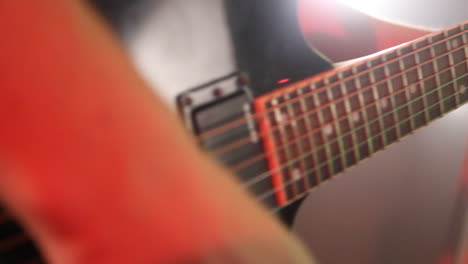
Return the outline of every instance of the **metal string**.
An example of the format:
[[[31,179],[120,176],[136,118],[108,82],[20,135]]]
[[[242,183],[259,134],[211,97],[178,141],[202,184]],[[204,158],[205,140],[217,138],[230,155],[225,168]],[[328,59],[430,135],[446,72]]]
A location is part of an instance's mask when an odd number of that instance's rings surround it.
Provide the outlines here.
[[[297,116],[291,118],[291,123],[300,119],[305,115],[311,113],[321,110],[339,102],[343,102],[354,95],[358,94],[367,89],[370,89],[375,86],[401,76],[406,73],[412,70],[417,69],[427,64],[432,63],[436,59],[440,58],[456,51],[463,49],[466,45],[462,46],[462,47],[448,51],[436,57],[432,58],[432,60],[416,65],[410,68],[406,69],[398,74],[393,75],[389,76],[384,79],[371,84],[365,87],[360,88],[355,91],[335,100],[333,100],[328,103],[317,108],[306,111]],[[251,137],[245,137],[236,141],[224,146],[217,149],[211,152],[213,155],[218,156],[223,154],[236,148],[238,148],[250,143],[251,143]],[[290,123],[281,124],[274,126],[270,130],[260,132],[257,134],[261,137],[266,135],[271,134],[278,129],[283,125],[286,125]],[[288,104],[304,97],[306,95],[302,95],[295,98],[287,101]],[[250,164],[260,159],[262,157],[254,157],[252,162],[243,161],[243,163],[247,163]],[[275,112],[280,106],[275,106],[270,109],[267,113]],[[327,86],[320,88],[312,92],[314,93],[318,93],[324,89],[321,88],[327,88]],[[264,113],[263,111],[258,113]]]
[[[277,108],[279,108],[287,104],[289,104],[309,95],[310,94],[324,90],[332,86],[337,84],[365,74],[370,72],[374,69],[383,66],[390,63],[413,55],[422,50],[429,49],[440,43],[453,39],[465,33],[463,30],[462,32],[455,34],[452,36],[439,41],[437,41],[425,47],[422,47],[402,56],[393,59],[385,62],[383,64],[375,66],[347,77],[328,84],[314,91],[308,92],[298,97],[284,102],[272,108],[267,111],[258,112],[254,114],[252,118],[264,117],[273,112]],[[245,118],[240,118],[222,126],[214,128],[199,135],[199,139],[204,139],[214,137],[218,135],[231,128],[239,126],[245,124],[248,120]],[[440,32],[436,32],[425,38],[429,38],[434,35],[440,34]],[[349,66],[338,70],[345,70],[353,67],[354,65]],[[376,58],[371,58],[364,61],[359,62],[358,64],[366,62]],[[445,32],[451,29],[450,28],[443,31]],[[461,26],[456,26],[453,28],[460,27]],[[440,56],[445,56],[445,54]]]
[[[258,157],[263,158],[272,155],[276,152],[292,146],[293,144],[297,144],[297,141],[304,138],[307,138],[323,128],[320,128],[309,131],[305,134],[295,138],[286,145],[280,147],[272,151],[261,154],[253,158],[248,160],[258,159]],[[339,119],[329,122],[323,126],[336,124],[340,121],[350,117],[352,114],[361,112],[392,96],[407,91],[403,88],[401,91],[395,92],[377,100],[371,104],[351,112],[347,115]],[[379,120],[384,117],[393,112],[391,111],[373,120],[369,120],[368,122],[363,124],[344,134],[329,142],[330,144],[336,142],[346,136],[372,123]],[[264,179],[269,177],[272,171],[266,171],[251,179],[244,184],[250,186]],[[417,85],[426,80],[432,78],[437,75],[441,73],[446,71],[451,70],[458,65],[467,61],[465,60],[457,64],[440,72],[430,76],[411,85]],[[325,144],[318,147],[317,151],[323,149],[328,146]],[[287,162],[285,167],[296,161],[292,160]],[[396,111],[402,107],[406,107],[406,105],[402,105],[393,110]],[[434,92],[432,91],[428,94],[424,94],[421,98],[428,95]],[[244,168],[247,166],[243,166],[239,169],[233,169],[237,171]],[[275,169],[276,170],[281,170],[285,166]],[[457,79],[463,78],[466,74],[461,77]],[[308,155],[311,153],[307,153],[303,155]],[[421,99],[416,97],[416,100]],[[244,160],[243,164],[247,162]]]
[[[385,135],[389,130],[396,129],[403,123],[409,121],[416,115],[423,113],[428,110],[436,106],[440,106],[443,102],[457,95],[462,92],[468,92],[468,91],[459,91],[431,105],[407,118],[396,123],[395,125],[384,130],[365,141],[353,146],[350,151],[357,151],[359,147],[365,144],[368,144],[369,140],[371,140],[377,137],[381,137]],[[277,192],[286,189],[284,188],[303,179],[303,177],[297,179],[293,179],[284,183],[280,186],[278,186],[269,191],[266,192],[257,197],[261,202],[273,195]],[[316,171],[321,167],[325,165],[330,165],[330,162],[335,158],[341,157],[344,153],[339,153],[341,154],[336,155],[328,160],[319,164],[313,168],[311,168],[301,173],[305,176],[305,175]],[[393,114],[400,109],[408,106],[412,103],[428,95],[422,95],[407,102],[409,103],[402,105],[390,112],[385,113],[387,114]],[[430,93],[437,92],[442,88],[449,84],[453,83],[467,76],[468,74],[464,74],[463,76],[447,83],[430,92]],[[296,158],[296,161],[300,160],[310,153],[308,153]],[[380,117],[371,121],[374,122],[379,121]],[[298,196],[302,196],[309,191],[306,191]],[[448,113],[443,113],[439,118],[447,114]],[[314,187],[320,185],[320,181],[316,186],[312,186]],[[326,143],[326,145],[330,145],[330,143]],[[387,146],[385,146],[380,150],[382,150]],[[287,163],[291,163],[295,161],[291,161]],[[292,199],[300,199],[296,197]],[[468,88],[463,88],[467,90]],[[354,131],[358,129],[354,129]]]

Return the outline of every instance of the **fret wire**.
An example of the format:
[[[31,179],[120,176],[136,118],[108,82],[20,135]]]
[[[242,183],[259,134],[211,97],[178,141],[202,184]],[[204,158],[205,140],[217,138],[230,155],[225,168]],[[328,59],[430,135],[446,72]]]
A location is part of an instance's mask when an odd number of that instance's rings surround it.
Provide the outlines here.
[[[315,135],[319,135],[323,142],[325,142],[324,139],[322,132],[323,130],[321,126],[322,126],[322,121],[320,113],[322,109],[315,112],[317,120],[318,120],[317,128],[317,132],[313,132],[311,136],[313,140],[314,144],[314,146],[317,146],[317,148],[324,148],[325,145],[320,145],[320,142],[317,142],[316,139]],[[318,96],[317,92],[311,95],[312,98],[314,102],[314,105],[318,108],[322,107],[321,106]],[[317,172],[317,173],[321,183],[324,179],[321,168],[319,166]],[[325,160],[328,160],[328,154],[326,148],[325,151]],[[312,84],[311,86],[312,90],[316,90],[316,84]],[[321,158],[320,157],[320,153],[317,151],[318,162],[320,162]]]
[[[300,169],[301,174],[303,186],[304,191],[306,191],[310,188],[311,184],[310,185],[309,179],[305,172],[307,168],[306,158],[308,157],[304,156],[306,157],[302,158],[300,163],[301,165],[301,171]],[[307,152],[306,147],[302,140],[298,140],[300,146],[299,150],[298,155],[300,155]],[[302,115],[303,109],[302,111],[301,101],[304,99],[300,99],[298,102],[300,111],[299,111]],[[301,124],[298,124],[296,128],[298,132],[297,134],[299,139],[301,132],[299,126]],[[301,96],[300,89],[297,92],[297,96]],[[305,120],[303,120],[304,124],[305,127]]]
[[[465,46],[464,49],[465,59],[468,55],[468,46],[465,44],[468,44],[468,32],[465,32],[462,36],[462,41]],[[468,65],[468,62],[466,62],[467,63]]]
[[[262,195],[257,199],[262,200],[267,199],[268,195],[272,195],[272,194],[268,192]],[[378,135],[376,136],[380,136],[392,129],[394,129],[397,124],[395,124],[395,125],[383,131]],[[453,96],[455,96],[455,94],[453,94],[448,97],[443,99],[442,102],[448,99],[449,99]],[[438,102],[428,107],[431,108],[438,105],[436,104],[442,103],[440,102]],[[282,184],[284,185],[279,187],[283,188],[287,186],[285,185],[292,184],[289,182],[284,184]],[[441,115],[437,118],[439,118],[447,114],[448,113],[441,113]],[[409,118],[404,119],[406,120],[402,120],[402,122],[404,122],[408,121]],[[415,114],[419,114],[423,112],[424,110],[420,111]],[[360,145],[359,145],[355,146],[353,147],[356,148],[360,147]],[[273,189],[275,190],[271,190],[274,192],[278,191],[277,189]],[[360,144],[365,144],[365,142],[364,142]],[[315,171],[318,168],[314,168]],[[442,86],[437,89],[444,87]],[[415,99],[419,99],[421,98],[417,98]],[[466,73],[465,75],[462,76],[466,76]]]
[[[450,38],[448,30],[443,30],[442,34],[443,34],[445,40],[444,45],[445,48],[448,53],[447,55],[448,61],[448,66],[450,69],[448,72],[449,79],[454,79],[455,77],[455,73],[452,68],[453,63],[454,65],[453,54],[453,50],[451,47],[449,39],[451,39]],[[459,100],[458,96],[455,96],[453,100],[455,105],[451,108],[455,108],[459,106]],[[450,94],[451,93],[456,94],[456,84],[453,84],[451,90],[449,89]],[[448,110],[450,110],[451,106],[448,106]],[[444,112],[446,112],[445,108],[445,104],[444,107]],[[451,102],[447,103],[450,104],[450,103]]]
[[[413,107],[411,103],[408,107],[410,112],[410,114],[412,117],[411,122],[411,126],[413,131],[418,128],[415,117],[417,116],[413,115]],[[417,93],[417,90],[415,89],[419,89],[416,87],[420,86],[416,83],[411,85],[415,86],[414,87],[414,88],[416,91],[414,92]],[[409,99],[408,101],[412,100],[410,95],[408,98]],[[423,92],[420,88],[421,92],[422,95],[423,93]],[[409,88],[407,89],[412,89],[410,88]]]
[[[346,114],[346,118],[342,119],[347,121],[350,129],[351,132],[353,127],[353,122],[349,120],[350,116],[350,112],[352,112],[349,100],[349,98],[345,98],[348,93],[347,94],[346,88],[344,83],[340,83],[340,88],[344,98],[343,100],[344,100]],[[356,135],[353,133],[351,133],[352,143],[351,145],[355,145],[357,141]],[[357,158],[359,155],[360,154],[356,152],[354,148],[352,148],[352,153],[354,160],[357,160]]]
[[[331,172],[330,163],[329,157],[331,157],[331,152],[330,147],[326,144],[327,140],[327,137],[324,131],[324,127],[321,125],[324,124],[323,110],[327,109],[325,108],[322,109],[317,111],[317,115],[319,122],[319,126],[320,128],[318,133],[320,133],[322,138],[323,144],[324,147],[325,145],[325,157],[328,162],[323,166],[329,175],[331,176]],[[314,93],[314,99],[317,106],[322,106],[322,105],[319,98],[318,97],[318,93]],[[323,178],[321,168],[319,168],[319,173],[321,176],[321,181]],[[326,178],[327,180],[328,178],[328,174]]]
[[[284,161],[282,160],[280,150],[276,147],[280,144],[282,145],[284,140],[283,136],[284,134],[284,128],[282,124],[280,123],[281,117],[280,118],[281,113],[281,109],[274,106],[278,105],[278,98],[274,97],[270,102],[271,102],[271,107],[273,107],[274,108],[273,113],[273,117],[272,117],[275,121],[277,130],[280,134],[279,139],[282,142],[278,142],[278,140],[274,134],[271,135],[275,148],[274,153],[272,153],[272,154],[277,156],[279,162],[277,170],[278,176],[281,177],[281,181],[283,182],[287,182],[288,178],[283,171],[285,170],[288,171],[289,165],[287,166],[283,166]],[[289,198],[288,190],[284,189],[284,195],[286,202],[287,200],[288,202]],[[280,147],[282,147],[281,151],[287,152],[286,151],[283,146]],[[288,163],[286,164],[289,164],[289,160]]]
[[[305,101],[305,97],[302,96],[302,89],[298,89],[298,96],[300,97],[299,102],[301,110],[301,112],[305,112],[304,113],[308,111],[306,102]],[[306,134],[308,129],[312,130],[313,128],[310,122],[309,118],[303,118],[305,129],[306,129]],[[307,142],[310,147],[311,151],[314,145],[312,141],[313,139],[309,136],[304,137],[306,138],[302,138]],[[309,158],[313,159],[311,160],[313,165],[317,164],[317,153],[313,152]],[[307,187],[308,186],[312,186],[311,182],[309,181],[309,177],[306,172],[305,174],[305,169],[303,173],[306,180]],[[303,164],[304,162],[304,168],[307,168],[307,164],[305,161],[308,155],[304,155]],[[317,185],[320,184],[319,178],[316,173],[315,176],[315,180]],[[305,149],[303,153],[307,153]]]
[[[465,44],[464,51],[465,62],[465,66],[468,70],[468,62],[466,59],[468,56],[468,32],[467,30],[462,36],[462,41],[464,46]],[[468,96],[466,93],[468,93],[468,85],[466,82],[463,86],[459,87],[458,84],[459,83],[455,83],[455,87],[458,87],[456,90],[457,93],[459,89],[460,90],[459,95],[459,99],[463,100],[462,98],[463,94],[461,93],[461,89],[465,89],[464,93],[465,93],[465,96]],[[464,25],[467,29],[468,30],[468,23],[465,23]],[[461,24],[462,29],[463,31],[463,27]]]
[[[311,149],[316,145],[314,141],[313,134],[307,135],[307,138],[310,144]],[[306,127],[310,128],[310,132],[311,131],[314,129],[311,122],[309,118],[305,117],[304,118],[306,125]],[[318,164],[319,159],[318,154],[318,152],[312,152],[313,158],[313,163],[314,165]],[[315,177],[316,179],[317,185],[321,183],[320,173],[316,173]],[[304,109],[308,110],[307,109],[307,106],[303,98],[302,102]],[[312,94],[310,95],[314,101],[315,104],[315,101]],[[315,107],[317,107],[316,104]]]
[[[391,81],[392,75],[391,77],[390,71],[388,67],[388,64],[384,64],[384,70],[386,77],[388,80],[386,82],[388,86],[389,92],[391,94],[395,93],[394,92],[393,85]],[[393,95],[391,96],[390,96],[389,100],[391,103],[391,107],[394,109],[397,105],[394,97],[396,97]],[[397,137],[396,141],[397,140],[402,137],[401,136],[399,127],[396,127],[395,129],[396,131]],[[398,119],[395,111],[392,115],[395,124],[398,123]],[[388,56],[384,55],[383,58],[384,61],[386,61]]]
[[[344,170],[347,166],[346,155],[347,151],[345,147],[344,140],[344,138],[341,138],[337,137],[339,138],[338,142],[339,146],[339,150],[341,154],[341,165]],[[339,122],[336,126],[336,130],[338,135],[343,133],[343,132],[340,127]]]
[[[453,56],[453,52],[450,52],[448,55],[449,60],[450,74],[450,78],[452,79],[456,78],[456,75],[455,68],[451,66],[453,66],[455,64]],[[446,41],[445,44],[446,49],[452,51],[455,49],[454,46],[453,48],[450,41]],[[461,105],[460,99],[459,96],[455,96],[456,105],[457,107]],[[447,31],[444,31],[444,35],[447,39],[449,38],[448,33]],[[454,93],[457,94],[456,83],[454,85]]]
[[[416,125],[413,123],[415,123],[414,116],[412,116],[411,105],[408,105],[407,108],[408,114],[411,118],[412,117],[409,121],[409,126],[410,132],[409,130],[408,134],[412,132],[416,129],[417,129]],[[410,101],[411,97],[409,87],[406,87],[404,92],[405,100],[406,102]]]
[[[421,95],[420,97],[416,97],[416,99],[412,100],[410,96],[408,102],[413,102],[408,104],[409,105],[409,109],[412,119],[411,118],[412,122],[413,131],[418,128],[418,126],[416,122],[416,117],[419,115],[412,112],[414,112],[414,107],[413,105],[417,100],[422,99],[423,109],[422,111],[418,111],[415,113],[422,112],[425,114],[424,119],[424,125],[429,124],[427,123],[431,121],[426,117],[427,111],[427,105],[428,105],[425,99],[426,97],[422,85],[416,84],[415,83],[414,89],[416,90],[415,93],[418,93],[418,89]]]
[[[355,112],[351,118],[351,129],[353,136],[355,144],[360,144],[359,139],[358,130],[360,130],[356,128],[356,123],[360,121],[360,119],[364,117],[363,116],[360,112],[359,110]],[[356,87],[358,99],[359,108],[363,107],[362,106],[361,104],[360,95],[361,91],[359,91],[359,87],[357,83],[357,77],[352,80],[353,83]],[[360,149],[356,149],[355,152],[357,153],[357,157],[358,157],[357,161],[363,159]],[[355,66],[351,70],[354,75],[356,71],[356,70]],[[352,98],[346,98],[349,100]],[[355,119],[354,116],[358,116]],[[351,107],[351,103],[350,101],[350,105]]]
[[[371,111],[372,107],[375,107],[376,118],[379,118],[381,115],[381,108],[380,110],[381,105],[379,102],[379,98],[377,88],[375,84],[376,83],[376,79],[374,73],[375,69],[373,69],[368,72],[370,80],[369,89],[371,93],[372,98],[372,102],[370,108],[366,111]],[[378,142],[379,148],[380,149],[384,148],[386,143],[384,137],[380,137],[375,140],[371,140],[374,142]],[[378,119],[378,123],[377,121],[375,125],[377,129],[376,135],[377,134],[379,134],[383,129],[383,121],[382,119]],[[371,69],[372,65],[371,61],[367,61],[366,66]],[[372,129],[373,125],[371,123],[369,126],[371,129],[371,137],[373,134]],[[377,151],[374,147],[373,152]]]
[[[436,86],[439,87],[441,85],[441,81],[438,72],[439,74],[439,66],[436,59],[431,62],[432,63],[433,69],[436,74],[435,77],[436,82]],[[431,38],[428,38],[429,45],[429,49],[432,59],[436,57],[436,53],[435,53],[433,45],[431,45],[434,41],[433,42],[433,37],[429,37]],[[443,98],[440,90],[439,89],[437,93],[438,101],[440,101],[442,97]],[[439,105],[439,109],[441,112],[445,112],[445,106],[443,105]]]
[[[423,108],[424,116],[424,125],[428,123],[429,122],[426,116],[427,109],[426,106],[427,106],[425,98],[424,90],[422,86],[423,85],[419,85],[419,79],[418,82],[414,84],[415,94],[418,94],[418,89],[421,94],[421,96],[415,98],[413,101],[409,95],[407,102],[413,102],[408,104],[408,109],[410,113],[411,117],[411,123],[412,129],[413,131],[418,128],[418,124],[416,122],[416,117],[419,115],[414,113],[414,109],[413,105],[417,100],[422,99]],[[418,110],[416,113],[419,112]]]
[[[462,36],[462,41],[465,46],[464,49],[465,58],[466,57],[468,56],[468,46],[465,45],[468,44],[468,32],[465,32]],[[468,62],[467,63],[468,65]]]
[[[303,182],[302,187],[304,191],[308,189],[307,188],[305,181],[305,177],[303,173],[301,172],[305,171],[305,164],[304,159],[300,159],[299,163],[298,161],[299,167],[300,175],[298,176],[303,178]],[[300,134],[298,130],[298,124],[297,120],[293,120],[290,125],[291,125],[292,134],[293,138],[297,138],[295,136]],[[302,140],[296,140],[291,147],[293,147],[293,149],[295,145],[298,152],[297,154],[300,155],[301,151],[304,147],[301,141]],[[286,104],[287,108],[288,116],[289,116],[294,119],[295,115],[296,115],[293,108],[293,104]],[[298,185],[302,185],[299,183],[296,185],[296,189],[300,191],[298,192],[303,192],[301,188],[300,189]],[[288,100],[290,95],[288,92],[285,96],[285,99]],[[295,156],[295,153],[292,153],[292,157],[294,160]],[[294,179],[295,175],[293,170],[293,175],[291,175]],[[293,166],[295,170],[299,169]],[[296,131],[293,131],[295,127]]]
[[[287,160],[293,160],[295,159],[294,148],[298,148],[298,141],[294,141],[293,143],[289,143],[289,137],[290,137],[289,133],[286,128],[287,127],[289,127],[291,131],[292,137],[295,138],[294,127],[297,126],[297,122],[294,118],[294,114],[290,112],[291,108],[291,105],[293,104],[285,104],[287,123],[285,125],[286,134],[284,135],[285,139],[285,144],[288,144],[288,147],[286,147],[287,152],[286,157]],[[290,166],[290,173],[289,177],[293,180],[295,176],[296,178],[295,171],[297,169],[294,163]],[[292,187],[294,195],[295,197],[300,191],[300,190],[297,185],[298,184],[296,184],[292,186]],[[289,101],[289,93],[285,93],[284,96],[285,101]],[[289,119],[294,119],[290,122],[289,123]]]
[[[462,39],[463,38],[465,42],[464,44],[468,44],[468,27],[468,23],[463,24],[465,25],[459,25],[460,30],[465,33],[462,35]],[[466,26],[467,27],[465,30],[464,26]],[[465,31],[467,32],[464,32]]]
[[[365,123],[367,124],[365,128],[367,141],[368,145],[368,149],[369,153],[373,152],[375,149],[373,142],[370,140],[368,135],[371,135],[371,130],[370,125],[365,121],[369,120],[368,115],[366,110],[363,110],[362,113],[363,118]],[[359,102],[362,107],[366,107],[365,101],[363,97],[363,87],[362,87],[360,78],[356,78],[356,84],[357,88],[360,92],[358,94]],[[354,72],[354,67],[353,70]]]
[[[418,78],[418,82],[424,79],[424,77],[422,73],[421,64],[421,60],[419,56],[419,51],[414,54],[415,56],[417,66]],[[423,96],[422,100],[424,109],[427,109],[428,102],[427,101],[427,97],[425,96]],[[425,123],[431,122],[430,121],[429,115],[428,111],[424,111],[424,113]],[[423,83],[422,85],[422,82],[420,86],[421,92],[421,94],[424,95]],[[427,63],[426,61],[425,63]]]
[[[376,107],[379,121],[380,131],[384,131],[383,130],[385,127],[384,121],[382,117],[382,113],[380,98],[377,89],[376,91],[377,87],[374,84],[376,83],[376,79],[374,75],[374,71],[371,70],[370,73],[371,81],[372,85],[371,87],[374,99],[376,103]],[[385,136],[382,136],[381,138],[384,148],[387,144],[387,141]]]
[[[407,108],[408,113],[411,118],[410,117],[409,128],[410,129],[409,133],[413,132],[417,128],[415,124],[414,116],[412,116],[411,105],[408,105]],[[410,93],[409,88],[410,87],[406,87],[404,94],[406,102],[410,101],[411,97],[409,93]]]
[[[279,131],[282,148],[280,150],[276,150],[276,155],[277,153],[280,163],[284,163],[281,157],[282,157],[281,152],[283,152],[286,157],[285,160],[289,165],[285,167],[280,166],[280,168],[278,172],[284,181],[290,180],[288,179],[292,177],[292,172],[290,168],[293,164],[289,164],[288,154],[289,150],[289,145],[286,144],[287,140],[285,137],[286,132],[282,121],[284,117],[280,107],[276,107],[279,103],[277,98],[272,99],[272,107],[274,107],[274,118],[277,123],[277,127]],[[292,186],[288,188],[294,197],[296,193],[294,186]],[[285,189],[286,200],[289,200],[289,191]],[[273,138],[276,144],[277,144],[276,138],[273,134]]]
[[[400,69],[403,71],[405,70],[405,67],[402,59],[410,56],[405,56],[401,54],[401,49],[398,49],[397,52],[397,54],[399,57],[398,61]],[[406,74],[408,73],[404,73],[400,76],[402,76],[404,86],[407,87],[408,85],[408,80]]]
[[[331,124],[334,126],[334,134],[338,136],[340,132],[339,123],[336,123],[336,121],[338,118],[337,104],[332,104],[330,107],[332,115],[332,119],[335,120],[335,121],[336,125]],[[341,150],[345,150],[344,149],[343,139],[337,141],[339,148],[339,150],[341,154],[340,161],[341,159],[340,164],[341,168],[345,169],[344,159],[345,161],[345,153]],[[325,91],[327,91],[327,96],[330,101],[333,101],[334,99],[331,93],[331,87]],[[324,84],[328,85],[329,84],[329,80],[327,78]],[[333,165],[332,163],[332,168],[334,168]]]
[[[454,83],[468,75],[468,74],[464,74],[464,75],[451,81],[450,83],[445,84],[442,86],[436,89],[440,89],[447,85],[447,84]],[[422,95],[416,98],[414,98],[410,101],[406,104],[409,105],[417,100],[422,99],[425,95],[426,94],[422,94]],[[403,105],[396,108],[391,112],[385,113],[384,116],[392,113],[397,111],[401,108],[405,106],[406,105]],[[384,130],[381,134],[384,135],[385,133],[383,132],[388,132],[387,130],[395,129],[395,124],[393,124],[393,126]],[[270,176],[270,174],[276,172],[274,171],[268,171],[268,174],[260,174],[263,175],[262,177]],[[347,135],[352,135],[354,131],[350,131],[345,134],[339,136],[343,137]],[[361,125],[358,127],[354,129],[359,129],[364,127],[366,125]],[[422,113],[425,109],[424,110],[417,112],[415,115]],[[375,119],[370,122],[377,122],[377,119]],[[323,164],[327,163],[327,161],[320,163]],[[428,93],[432,93],[436,91],[432,91]],[[366,142],[361,143],[365,145]],[[322,146],[323,149],[326,146]],[[315,150],[316,153],[319,150]],[[251,184],[247,184],[248,187]],[[282,164],[286,166],[287,164]],[[316,168],[318,167],[320,166],[316,166]],[[431,106],[427,107],[430,108]],[[452,95],[453,96],[456,94]],[[289,164],[290,162],[287,163]]]
[[[406,103],[407,102],[408,102],[410,97],[409,96],[408,94],[409,90],[408,88],[409,84],[407,77],[408,72],[403,73],[406,69],[406,68],[402,60],[400,58],[399,62],[399,66],[402,73],[401,76],[402,74],[403,83],[405,91],[403,93],[404,98]],[[413,120],[411,119],[409,123],[409,129],[410,129],[409,133],[415,129],[415,126],[413,126]],[[407,107],[408,113],[411,117],[411,107],[409,106]],[[401,55],[401,50],[398,50],[397,53],[400,57]],[[400,128],[401,130],[401,125]]]
[[[320,145],[320,142],[317,142],[316,139],[315,135],[320,135],[320,137],[324,142],[323,138],[321,124],[322,124],[320,112],[322,110],[319,110],[312,114],[311,115],[315,114],[318,122],[317,127],[318,128],[314,128],[311,123],[312,131],[313,131],[317,129],[321,131],[311,133],[311,135],[310,135],[313,145],[313,147],[317,147],[318,150],[320,148],[325,145]],[[310,96],[313,101],[316,108],[320,108],[321,106],[320,102],[318,98],[318,93],[314,92],[312,92]],[[316,182],[320,183],[323,181],[322,172],[320,168],[319,168],[317,172],[317,177],[318,181]],[[319,151],[315,152],[314,151],[316,158],[316,164],[320,164],[320,155]],[[309,86],[310,87],[312,91],[316,90],[316,84],[314,83]],[[325,161],[326,159],[327,161],[328,157],[326,150],[325,151]]]

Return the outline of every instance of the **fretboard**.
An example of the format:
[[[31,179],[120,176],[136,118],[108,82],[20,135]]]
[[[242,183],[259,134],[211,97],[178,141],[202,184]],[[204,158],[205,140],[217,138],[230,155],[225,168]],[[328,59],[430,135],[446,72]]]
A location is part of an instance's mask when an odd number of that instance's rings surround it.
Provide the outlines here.
[[[414,41],[383,53],[273,92],[256,99],[254,103],[257,113],[261,135],[268,154],[268,162],[275,189],[268,195],[275,195],[278,206],[283,206],[301,197],[309,190],[398,140],[468,102],[468,72],[467,68],[468,40],[468,21],[459,25]]]

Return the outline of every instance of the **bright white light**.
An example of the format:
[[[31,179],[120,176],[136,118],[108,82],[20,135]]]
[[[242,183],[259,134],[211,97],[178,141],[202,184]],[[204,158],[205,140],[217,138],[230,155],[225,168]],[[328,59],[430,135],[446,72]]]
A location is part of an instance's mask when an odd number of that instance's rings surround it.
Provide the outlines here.
[[[366,13],[373,14],[380,13],[384,6],[384,2],[386,1],[378,0],[338,0],[338,2],[340,2],[348,6]]]

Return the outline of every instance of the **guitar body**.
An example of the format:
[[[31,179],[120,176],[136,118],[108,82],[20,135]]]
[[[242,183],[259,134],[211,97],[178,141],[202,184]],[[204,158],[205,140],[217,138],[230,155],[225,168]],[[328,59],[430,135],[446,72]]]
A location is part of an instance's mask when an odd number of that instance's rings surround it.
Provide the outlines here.
[[[234,51],[238,72],[190,90],[185,92],[178,97],[178,106],[187,125],[196,135],[200,135],[214,128],[242,118],[252,117],[252,99],[261,95],[272,91],[285,85],[328,70],[333,67],[330,61],[312,49],[308,44],[302,34],[298,22],[298,5],[291,1],[273,0],[262,0],[260,1],[226,1],[226,9],[229,28],[232,33]],[[251,122],[240,126],[229,133],[207,139],[200,142],[203,148],[209,151],[225,147],[239,139],[251,136],[257,125],[256,120],[251,118]],[[243,160],[256,157],[263,153],[263,143],[259,140],[253,140],[240,148],[235,148],[215,157],[228,167],[232,167]],[[239,171],[238,175],[242,181],[248,181],[257,175],[261,174],[268,170],[267,159],[262,159]],[[292,225],[294,216],[302,201],[302,198],[277,212],[281,218],[287,225]],[[251,190],[256,194],[260,195],[274,188],[269,177],[251,186]],[[265,199],[265,206],[274,207],[276,203],[274,195]]]

